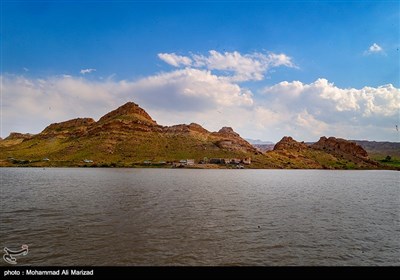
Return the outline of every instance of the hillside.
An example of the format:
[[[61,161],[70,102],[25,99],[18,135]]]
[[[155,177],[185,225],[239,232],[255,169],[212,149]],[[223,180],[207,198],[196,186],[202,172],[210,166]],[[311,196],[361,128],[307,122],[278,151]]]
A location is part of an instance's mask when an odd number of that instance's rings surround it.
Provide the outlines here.
[[[133,102],[129,102],[106,114],[97,121],[90,118],[79,118],[49,125],[40,133],[35,135],[14,133],[5,139],[0,141],[0,166],[159,166],[171,166],[180,161],[188,159],[193,159],[195,163],[194,167],[203,168],[217,168],[236,167],[240,162],[247,168],[334,168],[338,169],[369,168],[382,168],[379,164],[369,159],[365,150],[358,145],[343,139],[327,138],[322,137],[320,141],[311,146],[296,141],[289,137],[285,137],[276,144],[273,151],[263,152],[254,147],[231,128],[226,126],[215,132],[211,132],[196,123],[168,126],[161,126],[143,109]]]
[[[371,157],[385,157],[389,155],[389,156],[396,157],[400,158],[400,142],[379,142],[375,141],[357,140],[352,140],[356,143],[365,149]]]
[[[400,167],[400,142],[379,142],[375,141],[357,140],[352,141],[356,143],[365,149],[368,153],[371,158],[385,165],[397,167]]]
[[[87,159],[101,165],[106,165],[110,164],[119,165],[147,162],[178,161],[182,159],[193,159],[197,162],[206,158],[227,158],[232,157],[243,158],[260,154],[255,148],[243,139],[231,128],[225,127],[217,132],[210,132],[198,125],[193,123],[188,125],[160,126],[141,108],[135,103],[129,102],[124,105],[100,118],[97,122],[90,118],[76,119],[49,125],[39,134],[26,137],[21,134],[14,134],[0,142],[2,164],[6,166],[10,158],[15,159],[13,164],[19,164],[26,161],[43,162],[43,159],[51,159],[45,164],[64,165],[80,165],[83,160]],[[14,143],[9,143],[12,139]]]

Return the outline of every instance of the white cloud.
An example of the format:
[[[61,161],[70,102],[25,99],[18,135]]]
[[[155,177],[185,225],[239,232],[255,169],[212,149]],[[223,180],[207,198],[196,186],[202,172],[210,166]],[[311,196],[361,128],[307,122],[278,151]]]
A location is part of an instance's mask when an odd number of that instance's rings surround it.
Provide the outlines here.
[[[23,76],[1,76],[1,80],[3,88],[2,97],[2,124],[1,137],[5,137],[12,131],[38,133],[50,123],[62,121],[78,117],[91,117],[98,118],[106,111],[111,109],[116,106],[120,105],[121,100],[115,98],[110,94],[112,90],[112,84],[93,82],[81,78],[60,76],[56,77],[50,77],[46,79],[39,79],[27,78]]]
[[[180,112],[186,113],[179,122],[191,122],[191,114],[214,111],[218,108],[240,107],[247,108],[251,107],[253,103],[251,92],[216,76],[205,70],[193,69],[182,69],[149,77],[136,81],[116,81],[111,79],[95,81],[68,76],[58,76],[45,79],[32,79],[21,76],[2,76],[3,90],[3,124],[2,133],[8,134],[9,132],[14,131],[37,133],[50,123],[58,122],[77,117],[89,117],[98,118],[102,115],[130,100],[137,103],[151,113],[161,112],[165,115],[160,117],[159,122],[163,124],[164,118],[168,120],[168,115]]]
[[[360,89],[350,88],[339,88],[325,79],[319,79],[312,83],[308,84],[297,81],[289,82],[285,81],[269,87],[264,88],[264,105],[273,110],[281,113],[279,114],[288,116],[287,120],[292,120],[286,123],[288,130],[305,139],[316,132],[320,134],[327,134],[347,138],[366,137],[370,139],[376,139],[376,137],[389,138],[396,141],[396,136],[392,128],[399,121],[400,107],[400,89],[396,88],[392,84],[375,87],[364,87]],[[299,132],[300,127],[303,131]]]
[[[133,94],[137,98],[138,102],[147,104],[151,107],[177,109],[182,111],[205,110],[211,109],[217,106],[231,106],[235,105],[244,106],[250,106],[253,102],[251,92],[241,88],[237,85],[229,82],[213,74],[209,71],[196,69],[187,68],[157,75],[146,78],[133,83],[125,83],[127,90]]]
[[[378,53],[382,53],[384,52],[383,48],[376,43],[373,43],[369,48],[368,50],[364,51],[364,55],[374,54]]]
[[[228,52],[222,53],[212,50],[206,55],[192,54],[188,56],[180,56],[173,53],[159,53],[158,57],[172,66],[181,67],[172,71],[160,73],[137,80],[116,80],[113,75],[105,79],[93,80],[67,75],[63,75],[39,79],[8,75],[0,76],[3,87],[3,119],[1,136],[5,137],[12,131],[38,133],[50,123],[63,121],[78,117],[92,117],[96,119],[128,101],[134,101],[142,107],[161,125],[196,122],[213,132],[223,126],[231,126],[244,137],[266,140],[279,141],[282,136],[290,135],[301,141],[315,141],[320,135],[334,136],[352,139],[393,140],[398,142],[398,133],[392,130],[399,121],[400,101],[400,91],[391,84],[377,87],[349,88],[339,88],[324,78],[308,84],[297,81],[284,81],[263,89],[260,96],[241,86],[240,82],[264,79],[264,75],[279,66],[296,67],[291,58],[285,54],[265,53],[242,54],[238,52]],[[82,69],[81,74],[91,73],[96,69]]]
[[[192,61],[189,57],[176,55],[175,53],[159,53],[158,56],[160,59],[169,64],[176,67],[179,67],[180,65],[187,66],[191,65]]]
[[[178,56],[173,53],[170,54],[166,53],[158,54],[159,58],[167,63],[176,67],[183,65],[196,68],[220,71],[218,75],[230,81],[238,82],[254,80],[260,80],[264,79],[264,74],[270,69],[274,67],[284,66],[293,68],[298,67],[292,62],[292,58],[284,54],[276,54],[271,52],[266,54],[261,53],[241,54],[238,51],[221,53],[211,49],[208,56],[195,54],[190,58],[186,56]]]
[[[301,129],[306,131],[315,137],[321,136],[325,134],[328,130],[328,124],[315,118],[315,116],[311,115],[307,110],[303,110],[303,111],[296,114],[294,120],[297,127]]]
[[[398,100],[400,91],[391,84],[377,87],[365,87],[360,89],[350,88],[339,88],[325,79],[318,79],[314,82],[309,84],[304,84],[298,81],[289,82],[285,81],[269,87],[264,88],[263,91],[267,99],[275,104],[284,103],[291,109],[298,108],[313,107],[317,107],[321,109],[328,109],[334,113],[349,111],[356,112],[364,116],[368,116],[373,114],[385,116],[393,115],[397,113],[400,107]]]
[[[86,69],[84,69],[80,70],[80,73],[84,75],[92,72],[96,71],[96,69],[90,68]]]
[[[46,79],[36,79],[19,76],[2,76],[3,92],[3,110],[2,138],[6,137],[11,131],[38,133],[51,123],[63,121],[78,117],[92,117],[96,119],[128,101],[134,101],[142,107],[161,125],[196,122],[213,132],[223,126],[231,126],[244,137],[267,140],[278,141],[283,135],[292,135],[296,140],[313,141],[324,135],[354,139],[387,140],[398,141],[398,132],[393,128],[398,124],[400,108],[400,90],[390,85],[376,87],[352,88],[339,88],[325,79],[319,79],[312,83],[308,84],[297,81],[290,82],[286,81],[264,88],[262,96],[255,96],[249,91],[234,83],[212,73],[208,70],[186,68],[151,76],[135,81],[110,79],[93,81],[82,78],[67,76],[50,77]]]

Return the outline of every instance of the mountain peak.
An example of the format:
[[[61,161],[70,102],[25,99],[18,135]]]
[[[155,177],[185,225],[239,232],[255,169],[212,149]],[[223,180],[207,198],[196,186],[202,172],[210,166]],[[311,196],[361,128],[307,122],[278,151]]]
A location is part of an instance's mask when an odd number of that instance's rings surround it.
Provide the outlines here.
[[[120,119],[128,116],[132,116],[151,125],[156,125],[157,123],[152,119],[148,113],[137,104],[133,102],[127,102],[127,103],[108,113],[99,119],[98,123],[101,123],[120,118]]]
[[[231,127],[223,127],[217,132],[220,134],[227,134],[237,136],[239,136],[239,134],[234,131]]]
[[[299,142],[293,139],[293,138],[289,136],[285,136],[275,145],[273,150],[299,150],[306,149],[308,148],[306,144],[303,142]]]

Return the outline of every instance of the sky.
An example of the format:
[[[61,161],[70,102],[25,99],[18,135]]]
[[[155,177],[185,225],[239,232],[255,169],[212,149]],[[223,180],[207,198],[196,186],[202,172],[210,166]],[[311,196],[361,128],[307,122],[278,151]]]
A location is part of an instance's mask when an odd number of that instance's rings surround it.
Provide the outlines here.
[[[348,139],[400,142],[400,134],[396,127],[400,125],[400,1],[122,1],[31,1],[1,0],[1,62],[1,121],[0,136],[5,139],[10,132],[39,133],[49,124],[79,117],[91,117],[97,120],[103,115],[129,101],[139,104],[161,125],[169,125],[196,122],[212,132],[229,125],[243,137],[276,142],[289,135],[300,141],[316,141],[322,136],[333,136]]]

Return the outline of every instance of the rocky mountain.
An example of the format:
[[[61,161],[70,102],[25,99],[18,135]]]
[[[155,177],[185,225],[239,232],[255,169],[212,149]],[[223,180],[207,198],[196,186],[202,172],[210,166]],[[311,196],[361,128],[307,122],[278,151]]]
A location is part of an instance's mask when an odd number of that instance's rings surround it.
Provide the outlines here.
[[[276,144],[272,152],[293,159],[295,163],[301,166],[305,163],[309,168],[340,169],[365,168],[379,168],[379,163],[369,159],[367,152],[362,147],[351,141],[333,137],[321,137],[319,141],[311,145],[309,145],[303,142],[299,142],[288,136],[285,136]]]
[[[274,146],[272,151],[262,152],[244,139],[230,127],[224,127],[215,132],[211,132],[196,123],[161,126],[140,106],[132,102],[129,102],[106,114],[97,121],[90,118],[79,118],[49,125],[41,133],[34,135],[13,133],[5,139],[0,141],[0,166],[82,166],[89,162],[91,166],[136,166],[150,163],[160,163],[177,162],[184,159],[194,159],[195,163],[204,162],[212,158],[221,158],[225,163],[229,159],[246,162],[246,168],[333,168],[338,169],[371,168],[382,168],[376,163],[370,160],[367,153],[358,145],[343,139],[322,137],[318,142],[310,146],[286,136]]]
[[[101,164],[116,163],[121,165],[150,161],[154,162],[178,161],[182,159],[193,159],[197,162],[206,158],[244,158],[262,154],[231,128],[225,126],[216,132],[211,132],[195,123],[170,126],[162,126],[157,124],[144,109],[133,102],[129,102],[101,117],[97,122],[90,118],[80,118],[52,124],[47,127],[39,134],[30,136],[23,139],[22,135],[13,134],[0,142],[3,165],[7,158],[13,158],[36,161],[43,158],[47,158],[66,165],[77,165],[85,159],[89,159]],[[7,139],[11,139],[18,138],[18,142],[2,145]]]
[[[368,153],[359,145],[351,141],[339,138],[332,137],[326,138],[328,137],[321,137],[319,141],[311,145],[311,148],[324,151],[328,153],[354,161],[368,161],[369,159]]]
[[[273,149],[275,151],[286,150],[295,151],[299,152],[303,150],[308,149],[308,146],[303,142],[300,143],[300,142],[295,141],[292,137],[288,136],[284,136],[278,143],[276,143]]]

